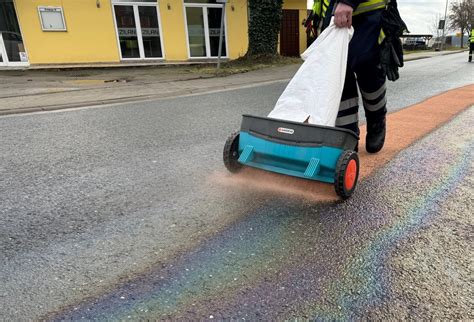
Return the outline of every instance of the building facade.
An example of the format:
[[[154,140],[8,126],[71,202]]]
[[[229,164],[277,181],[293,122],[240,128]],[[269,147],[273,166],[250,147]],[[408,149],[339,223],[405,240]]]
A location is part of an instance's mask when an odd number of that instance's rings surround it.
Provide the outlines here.
[[[222,12],[224,5],[218,0],[0,0],[0,66],[17,66],[141,62],[175,62],[216,59],[218,55],[219,40]],[[228,0],[225,9],[222,56],[232,60],[246,54],[248,46],[248,8],[246,0]],[[280,38],[282,55],[297,55],[306,48],[306,35],[302,22],[306,15],[306,0],[285,0],[283,26]]]

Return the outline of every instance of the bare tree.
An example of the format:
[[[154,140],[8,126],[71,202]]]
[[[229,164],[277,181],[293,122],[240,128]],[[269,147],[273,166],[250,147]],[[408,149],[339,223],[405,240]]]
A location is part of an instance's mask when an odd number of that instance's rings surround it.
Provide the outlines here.
[[[449,17],[450,23],[450,28],[454,30],[461,30],[461,48],[463,48],[463,39],[465,34],[469,32],[469,27],[472,23],[474,10],[474,0],[462,0],[457,2],[453,2],[451,5]]]

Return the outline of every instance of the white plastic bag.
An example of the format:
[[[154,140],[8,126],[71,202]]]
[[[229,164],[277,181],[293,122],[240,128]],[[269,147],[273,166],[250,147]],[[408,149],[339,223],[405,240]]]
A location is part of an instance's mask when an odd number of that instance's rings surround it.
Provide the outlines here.
[[[328,126],[335,126],[344,84],[347,64],[348,46],[353,34],[353,28],[337,28],[332,20],[330,25],[301,56],[305,61],[288,85],[277,102],[275,108],[267,117],[298,122],[303,122],[307,121],[312,124]]]

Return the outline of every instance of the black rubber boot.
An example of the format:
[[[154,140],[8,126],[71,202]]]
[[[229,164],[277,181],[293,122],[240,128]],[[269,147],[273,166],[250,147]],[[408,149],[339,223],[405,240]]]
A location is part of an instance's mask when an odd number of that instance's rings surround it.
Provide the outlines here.
[[[367,120],[367,128],[366,145],[366,149],[368,153],[376,153],[380,151],[383,147],[385,142],[386,128],[386,118],[381,119],[376,121],[371,121]]]

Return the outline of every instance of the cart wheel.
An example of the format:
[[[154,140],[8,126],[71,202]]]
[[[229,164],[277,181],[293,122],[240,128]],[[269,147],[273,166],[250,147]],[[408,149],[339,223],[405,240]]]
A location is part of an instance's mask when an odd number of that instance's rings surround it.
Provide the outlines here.
[[[335,176],[335,189],[337,194],[343,199],[348,199],[354,192],[356,187],[359,174],[359,160],[358,155],[355,151],[345,150],[341,155],[337,162]]]
[[[238,131],[231,134],[226,141],[223,153],[223,160],[226,167],[230,172],[235,173],[239,171],[243,166],[238,162],[239,156],[238,152],[239,142],[239,133]]]

